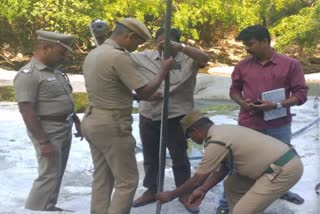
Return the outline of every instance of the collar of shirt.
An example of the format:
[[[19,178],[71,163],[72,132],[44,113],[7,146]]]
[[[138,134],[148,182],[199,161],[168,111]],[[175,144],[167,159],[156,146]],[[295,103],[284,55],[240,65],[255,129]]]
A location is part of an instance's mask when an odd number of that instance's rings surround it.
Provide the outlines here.
[[[42,71],[46,70],[49,71],[47,70],[54,71],[55,69],[56,68],[49,67],[45,65],[37,59],[35,57],[31,57],[33,58],[30,60],[30,64],[31,62],[35,67],[37,70]]]
[[[272,56],[264,65],[268,65],[270,63],[274,64],[278,64],[279,60],[279,55],[278,53],[274,51],[273,55]],[[256,63],[261,64],[257,59],[256,57],[252,57],[251,60],[251,61]]]
[[[153,51],[153,54],[152,59],[156,60],[160,60],[160,55],[158,51]],[[179,60],[180,62],[183,56],[183,53],[179,52],[178,52],[176,56],[175,55],[174,60],[178,62]]]
[[[128,52],[125,48],[121,47],[117,42],[111,39],[108,39],[104,41],[104,43],[117,49],[121,50],[125,52]]]
[[[206,147],[209,143],[210,142],[212,137],[211,134],[215,128],[217,126],[213,124],[212,124],[210,128],[208,130],[206,138],[204,140],[203,146]]]
[[[211,136],[209,136],[205,138],[203,143],[203,147],[206,148],[209,143],[211,139]]]

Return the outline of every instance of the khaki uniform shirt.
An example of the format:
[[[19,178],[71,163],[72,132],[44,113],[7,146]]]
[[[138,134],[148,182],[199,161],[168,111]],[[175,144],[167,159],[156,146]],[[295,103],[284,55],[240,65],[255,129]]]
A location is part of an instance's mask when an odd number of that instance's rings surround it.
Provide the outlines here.
[[[132,108],[133,96],[132,91],[145,85],[148,82],[140,75],[136,65],[129,56],[129,52],[122,48],[114,41],[108,38],[104,43],[90,52],[85,59],[83,66],[83,72],[90,105],[100,109],[121,109]]]
[[[16,98],[17,102],[30,102],[35,104],[35,109],[36,113],[40,116],[62,116],[70,114],[74,111],[74,102],[72,94],[72,89],[70,84],[65,78],[62,72],[57,68],[50,68],[43,64],[33,57],[29,63],[20,69],[14,79],[14,84],[16,92]]]
[[[192,111],[194,107],[194,102],[193,95],[196,82],[196,75],[199,68],[196,64],[193,59],[182,53],[179,51],[177,55],[174,59],[176,62],[173,69],[170,73],[170,86],[169,107],[168,118],[173,118],[179,116],[184,115]],[[158,51],[142,51],[144,52],[133,53],[132,57],[135,62],[140,65],[140,69],[142,74],[149,80],[153,79],[154,77],[160,69],[160,59]],[[150,102],[144,101],[140,101],[139,106],[139,112],[144,116],[153,120],[161,120],[162,99],[157,101]],[[160,91],[163,95],[164,87],[164,81],[158,90],[159,93]]]
[[[214,143],[207,143],[210,141],[217,141],[225,143],[232,150],[233,160],[233,172],[253,179],[259,178],[272,162],[276,160],[289,150],[289,146],[286,144],[276,139],[245,127],[233,125],[213,125],[209,130],[205,145],[206,146],[204,154],[199,166],[197,169],[197,173],[204,174],[209,173],[217,169],[220,165],[222,161],[226,160],[230,161],[231,157],[228,148]]]

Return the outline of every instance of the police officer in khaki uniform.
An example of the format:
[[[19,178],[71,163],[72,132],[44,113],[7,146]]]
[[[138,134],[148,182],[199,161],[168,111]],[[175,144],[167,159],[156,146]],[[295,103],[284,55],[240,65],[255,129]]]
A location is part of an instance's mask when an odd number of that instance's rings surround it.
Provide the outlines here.
[[[16,99],[21,113],[27,128],[28,134],[33,144],[36,151],[38,163],[38,176],[33,185],[25,206],[27,209],[51,211],[58,211],[62,209],[55,206],[56,204],[62,179],[66,166],[70,149],[72,136],[72,125],[75,121],[78,136],[81,136],[80,127],[80,122],[74,111],[74,103],[71,85],[59,67],[59,63],[66,57],[67,50],[72,51],[71,46],[74,41],[74,36],[53,32],[38,30],[37,46],[34,55],[29,63],[20,69],[14,80],[14,84],[16,92]]]
[[[233,125],[214,125],[212,121],[205,117],[199,112],[195,111],[190,113],[181,120],[181,124],[187,136],[198,144],[205,144],[205,152],[195,175],[184,184],[178,188],[172,191],[160,193],[156,196],[163,204],[172,200],[180,195],[194,191],[189,199],[190,206],[199,206],[208,191],[226,176],[224,183],[224,187],[228,202],[233,214],[253,214],[262,213],[270,204],[293,186],[301,178],[303,171],[303,166],[301,160],[292,147],[276,139],[245,127]]]
[[[170,73],[170,90],[168,120],[168,140],[167,145],[172,161],[172,167],[176,186],[182,185],[185,181],[189,179],[191,174],[189,159],[187,153],[187,141],[180,125],[180,121],[185,115],[193,110],[194,106],[194,101],[193,97],[196,80],[196,76],[200,68],[205,67],[209,59],[207,54],[200,49],[186,45],[180,42],[181,33],[178,29],[170,28],[171,44],[171,53],[175,62],[172,70]],[[161,123],[162,101],[161,94],[157,99],[154,97],[153,101],[143,101],[139,102],[139,110],[140,116],[139,123],[141,140],[143,149],[145,177],[143,183],[147,190],[133,202],[133,207],[139,207],[155,201],[155,196],[157,189],[157,182],[159,159],[159,146]],[[156,75],[159,70],[160,62],[160,56],[162,55],[165,36],[165,29],[162,27],[157,30],[155,36],[157,49],[133,53],[132,58],[140,67],[141,72],[147,79],[151,79]],[[179,200],[190,213],[199,213],[199,208],[192,208],[188,206],[188,196],[180,196]],[[164,83],[158,90],[159,94],[164,90]]]
[[[125,18],[117,23],[112,33],[111,38],[106,40],[103,44],[92,50],[85,59],[83,66],[83,72],[89,100],[89,106],[84,116],[82,123],[82,128],[85,138],[89,142],[94,165],[94,176],[92,191],[91,214],[128,214],[131,208],[131,204],[138,184],[138,173],[135,155],[135,140],[132,134],[132,111],[133,97],[132,90],[136,91],[137,95],[142,99],[147,99],[155,93],[167,73],[170,69],[173,59],[162,60],[159,73],[149,82],[141,76],[137,67],[130,57],[130,52],[135,50],[138,46],[151,38],[151,36],[145,25],[136,19],[132,18]],[[110,197],[113,191],[113,198]]]

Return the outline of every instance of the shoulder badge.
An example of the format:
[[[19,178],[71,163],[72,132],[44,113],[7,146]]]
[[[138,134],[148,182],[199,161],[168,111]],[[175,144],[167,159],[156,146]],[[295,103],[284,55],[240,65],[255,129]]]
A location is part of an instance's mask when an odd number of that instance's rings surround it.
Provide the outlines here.
[[[32,71],[33,67],[33,65],[29,63],[29,64],[26,65],[22,70],[23,73],[30,73]]]
[[[123,48],[114,48],[120,51],[124,52],[128,53],[126,52],[130,53],[130,52]]]

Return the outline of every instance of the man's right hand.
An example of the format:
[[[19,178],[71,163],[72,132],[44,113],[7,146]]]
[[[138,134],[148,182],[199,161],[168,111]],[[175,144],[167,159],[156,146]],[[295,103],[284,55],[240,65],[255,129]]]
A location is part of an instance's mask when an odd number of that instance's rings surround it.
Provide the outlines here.
[[[52,158],[54,153],[54,148],[53,144],[49,143],[42,143],[41,142],[40,147],[41,156],[48,158]]]
[[[46,133],[42,127],[38,116],[34,109],[35,109],[34,104],[30,102],[19,102],[18,105],[23,118],[28,129],[31,133],[34,138],[37,139],[38,143],[40,143],[39,147],[41,156],[45,157],[50,158],[53,156],[54,149],[53,145],[49,142],[49,139]]]
[[[139,97],[143,100],[148,100],[157,90],[165,78],[167,74],[171,69],[174,61],[172,57],[171,57],[167,59],[161,59],[160,65],[160,69],[156,76],[146,84],[143,86],[135,90]]]
[[[174,61],[172,57],[167,58],[169,59],[163,59],[162,57],[160,64],[160,71],[164,73],[165,74],[167,74],[172,68],[172,64],[173,66]]]
[[[161,100],[163,98],[163,94],[160,92],[155,92],[150,98],[145,101],[149,101],[149,102]]]
[[[247,99],[243,101],[242,101],[240,105],[241,105],[241,106],[244,110],[249,112],[250,114],[254,114],[260,111],[261,110],[259,110],[255,108],[254,107],[254,103],[251,99]]]
[[[251,109],[250,104],[252,103],[251,99],[244,99],[246,100],[242,100],[240,104],[241,107],[246,111],[250,111]]]

